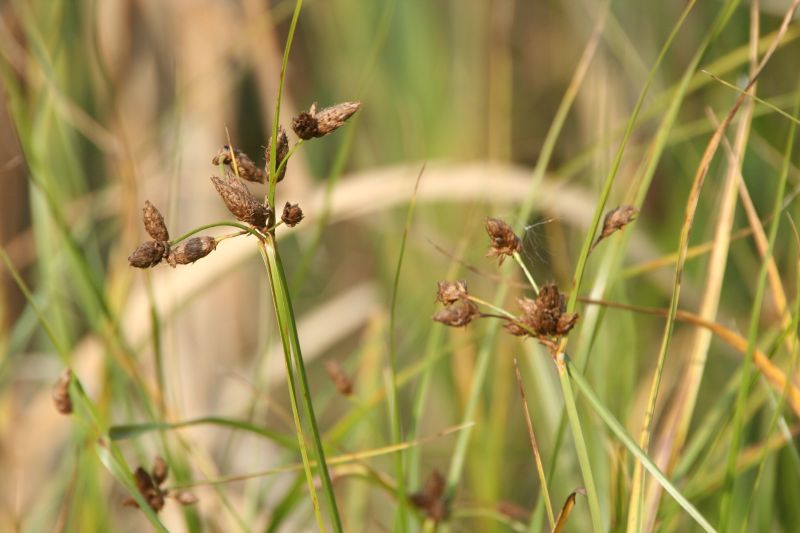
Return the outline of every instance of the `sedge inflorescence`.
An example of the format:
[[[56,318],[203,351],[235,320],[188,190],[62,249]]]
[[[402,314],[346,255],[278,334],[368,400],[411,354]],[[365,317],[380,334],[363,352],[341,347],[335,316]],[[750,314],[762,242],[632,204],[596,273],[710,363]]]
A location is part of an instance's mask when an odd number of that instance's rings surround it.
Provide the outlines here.
[[[293,228],[303,220],[305,214],[297,203],[286,202],[278,223],[273,206],[252,194],[245,182],[270,183],[270,160],[272,149],[271,137],[265,150],[265,165],[259,166],[242,150],[226,144],[211,159],[212,164],[220,166],[224,169],[224,176],[210,176],[211,182],[230,213],[240,222],[252,229],[224,237],[202,236],[191,236],[172,242],[162,214],[150,201],[146,201],[143,210],[143,225],[151,239],[140,244],[128,257],[129,264],[134,267],[145,269],[154,267],[163,262],[173,267],[193,263],[209,255],[223,239],[248,233],[261,238],[281,223]],[[315,102],[308,111],[302,112],[292,120],[292,129],[300,140],[295,147],[302,141],[327,135],[339,128],[360,108],[360,102],[345,102],[318,111]],[[284,179],[292,152],[286,130],[280,125],[277,132],[275,175],[274,183],[279,183]]]
[[[548,348],[553,356],[557,356],[559,339],[569,334],[578,322],[579,313],[567,312],[566,297],[554,283],[548,283],[539,288],[528,271],[519,255],[522,250],[522,242],[509,224],[499,218],[486,218],[485,229],[489,237],[490,246],[486,256],[498,259],[501,265],[507,257],[514,257],[525,271],[534,292],[534,298],[523,296],[517,299],[521,313],[517,315],[501,309],[495,308],[499,313],[482,313],[478,304],[489,305],[470,294],[465,280],[438,282],[436,300],[444,306],[432,316],[433,320],[452,327],[465,327],[477,318],[491,317],[502,320],[505,330],[510,334],[518,337],[533,338]],[[639,211],[631,205],[623,205],[608,212],[605,216],[603,226],[594,246],[634,221]]]

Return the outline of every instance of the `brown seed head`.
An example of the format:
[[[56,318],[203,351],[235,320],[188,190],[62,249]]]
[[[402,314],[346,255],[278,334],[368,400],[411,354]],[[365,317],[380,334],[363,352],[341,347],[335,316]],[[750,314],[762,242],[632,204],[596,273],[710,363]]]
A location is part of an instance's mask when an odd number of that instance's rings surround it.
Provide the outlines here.
[[[169,233],[164,221],[163,217],[156,207],[147,200],[143,209],[143,220],[144,226],[148,234],[156,241],[169,241]]]
[[[302,210],[298,204],[291,204],[287,202],[284,207],[281,219],[287,226],[292,227],[297,226],[304,217]]]
[[[210,254],[217,247],[217,240],[209,236],[201,236],[187,239],[181,242],[171,249],[167,257],[167,262],[174,267],[179,264],[183,265],[192,263]]]
[[[289,151],[289,144],[286,132],[282,126],[279,126],[277,139],[276,156],[276,169],[280,167],[281,164],[287,156]],[[270,135],[265,152],[265,158],[266,162],[265,166],[267,174],[269,173],[272,137]],[[288,165],[288,160],[277,174],[276,182],[280,182],[284,179]]]
[[[325,363],[326,372],[334,384],[339,393],[345,396],[350,396],[353,391],[353,382],[345,373],[339,364],[333,360],[327,360]]]
[[[69,392],[69,386],[72,376],[71,370],[67,367],[59,377],[54,386],[52,392],[52,397],[56,410],[60,413],[65,415],[73,413],[73,406]]]
[[[301,112],[298,116],[294,117],[292,124],[292,128],[298,137],[304,140],[308,140],[318,136],[318,122],[314,115],[308,112]]]
[[[344,102],[324,109],[318,112],[316,116],[318,123],[318,130],[319,136],[324,136],[334,131],[340,127],[352,116],[357,112],[361,105],[361,102]]]
[[[161,241],[147,241],[139,245],[128,258],[130,265],[137,268],[149,268],[158,264],[169,251],[169,246],[167,242]]]
[[[437,522],[445,519],[448,515],[446,503],[443,498],[445,486],[445,481],[442,475],[436,470],[433,470],[426,480],[423,488],[419,491],[413,493],[408,496],[410,503],[419,509],[425,511],[427,517]]]
[[[502,220],[497,218],[487,218],[485,226],[487,232],[491,240],[490,248],[486,257],[498,257],[501,265],[507,256],[511,256],[516,252],[521,251],[521,242],[509,225]]]
[[[222,165],[230,165],[232,161],[230,154],[230,149],[229,145],[225,145],[220,148],[215,156],[214,155],[211,161],[214,166]],[[234,148],[233,151],[235,155],[240,153],[239,149]]]
[[[526,320],[533,330],[537,332],[541,335],[552,335],[556,333],[558,326],[558,322],[561,315],[561,299],[556,285],[548,284],[542,287],[532,309],[525,317]]]
[[[264,183],[266,178],[264,171],[260,168],[250,159],[248,155],[236,148],[233,149],[236,165],[234,168],[230,147],[225,144],[212,159],[212,164],[217,165],[222,164],[226,165],[227,169],[235,175],[238,169],[238,176],[245,180],[253,182]]]
[[[168,475],[168,466],[164,459],[160,456],[156,456],[154,460],[152,471],[152,478],[156,486],[162,485],[166,479]]]
[[[156,512],[160,511],[164,505],[164,498],[165,494],[154,482],[152,478],[143,467],[139,466],[134,473],[135,482],[138,490],[152,509]]]
[[[508,321],[504,327],[512,334],[518,336],[535,336],[541,339],[548,337],[566,335],[574,326],[579,318],[576,313],[565,314],[566,304],[566,297],[560,293],[554,284],[546,284],[541,289],[535,301],[524,297],[517,300],[523,314],[516,322]]]
[[[316,103],[312,105],[309,111],[301,113],[293,119],[292,128],[301,139],[308,140],[315,137],[321,137],[333,132],[344,124],[360,107],[361,102],[345,102],[317,111],[316,108]]]
[[[433,320],[452,327],[464,327],[476,318],[480,317],[480,313],[477,305],[470,300],[460,299],[434,314],[432,318]]]
[[[255,198],[241,181],[234,178],[221,178],[213,175],[211,179],[214,185],[230,212],[239,220],[247,223],[260,229],[265,226],[270,214],[269,208]]]
[[[438,301],[445,305],[449,305],[461,299],[466,299],[468,296],[468,292],[467,285],[465,280],[450,281],[442,280],[437,283],[438,287],[436,298],[436,301]]]
[[[601,241],[616,232],[622,229],[627,225],[635,220],[639,212],[636,207],[629,205],[622,205],[606,213],[604,218],[602,231],[593,245],[593,249]]]

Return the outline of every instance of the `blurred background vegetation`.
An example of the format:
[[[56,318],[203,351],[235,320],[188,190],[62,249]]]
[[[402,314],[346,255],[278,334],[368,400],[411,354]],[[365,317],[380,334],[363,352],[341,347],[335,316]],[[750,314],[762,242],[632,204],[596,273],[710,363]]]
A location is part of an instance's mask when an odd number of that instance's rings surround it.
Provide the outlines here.
[[[145,199],[159,206],[174,237],[205,223],[229,218],[210,184],[211,158],[228,139],[261,163],[272,116],[293,1],[7,0],[0,8],[0,48],[2,65],[0,243],[33,293],[26,299],[4,264],[0,274],[0,472],[0,529],[4,531],[141,531],[148,526],[141,511],[120,505],[128,491],[103,467],[95,429],[52,408],[51,387],[64,367],[40,324],[40,309],[95,406],[103,427],[215,417],[216,422],[132,435],[117,442],[131,469],[162,454],[172,468],[167,485],[185,487],[200,499],[190,508],[169,502],[159,517],[171,531],[296,531],[316,528],[301,471],[257,473],[300,462],[296,450],[280,443],[294,438],[269,288],[253,243],[232,238],[196,266],[143,272],[129,268],[126,257],[145,236],[139,219]],[[405,441],[433,436],[405,452],[407,493],[418,490],[433,469],[452,476],[451,459],[463,428],[439,434],[461,424],[471,390],[481,375],[479,352],[489,319],[457,330],[432,323],[437,280],[467,278],[472,294],[490,300],[501,283],[511,283],[504,307],[516,314],[523,275],[500,281],[483,226],[487,215],[516,221],[525,197],[534,202],[527,224],[514,228],[523,239],[523,257],[539,283],[555,281],[566,293],[603,184],[649,72],[688,3],[617,1],[610,5],[584,0],[526,2],[514,0],[305,0],[289,60],[281,123],[311,105],[362,100],[361,111],[336,135],[304,145],[292,159],[278,201],[298,202],[308,217],[295,231],[279,231],[317,411],[330,457],[392,445],[385,395],[385,370],[392,349],[397,355],[400,417]],[[639,221],[592,253],[580,295],[660,308],[669,307],[677,245],[689,188],[715,124],[726,114],[739,94],[702,70],[743,88],[752,69],[749,42],[766,51],[790,2],[705,2],[694,5],[655,75],[625,150],[607,208],[643,197]],[[563,404],[552,359],[536,342],[498,335],[477,398],[464,469],[449,505],[451,531],[548,530],[512,361],[519,359],[541,455],[548,472],[549,492],[556,510],[583,481],[568,428],[559,432]],[[763,220],[771,211],[784,162],[789,179],[773,263],[789,303],[779,307],[774,284],[767,289],[756,342],[783,372],[798,379],[791,367],[798,250],[787,217],[798,219],[799,150],[784,150],[797,93],[800,26],[795,21],[783,36],[757,87],[758,103],[749,98],[727,135],[732,143],[742,121],[750,131],[743,146],[733,147],[755,210]],[[799,417],[757,371],[747,401],[733,497],[734,523],[744,531],[797,531],[800,520]],[[664,318],[579,304],[582,319],[570,340],[571,351],[591,355],[584,373],[605,406],[638,438],[658,354]],[[718,521],[743,353],[713,338],[686,441],[668,467],[671,479],[713,525]],[[719,307],[710,318],[746,338],[763,257],[751,236],[731,241],[720,292],[708,296],[708,248],[687,260],[679,308],[696,313],[708,297]],[[347,531],[385,531],[394,527],[396,475],[390,453],[331,467]],[[625,530],[634,460],[580,397],[578,404],[607,528]],[[669,450],[665,413],[680,400],[698,329],[680,322],[672,335],[656,409],[652,452]],[[711,163],[689,244],[715,240],[729,165],[724,146]],[[646,525],[660,531],[691,531],[699,528],[666,494],[658,498],[650,479]],[[587,67],[551,155],[542,147],[583,55]],[[354,395],[340,396],[324,369],[327,361],[337,361],[354,383]],[[585,498],[580,495],[566,530],[585,531],[591,527]],[[412,223],[405,222],[417,175],[425,162]],[[393,285],[406,229],[397,303],[392,307]],[[751,226],[738,206],[730,232]],[[598,48],[586,51],[594,30]]]

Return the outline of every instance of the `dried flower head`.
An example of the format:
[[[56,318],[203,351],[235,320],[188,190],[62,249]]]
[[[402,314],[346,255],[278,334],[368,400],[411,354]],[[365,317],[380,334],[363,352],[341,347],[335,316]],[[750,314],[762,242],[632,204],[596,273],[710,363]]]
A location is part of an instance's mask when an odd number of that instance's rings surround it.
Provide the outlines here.
[[[52,392],[52,398],[56,409],[59,413],[67,415],[73,413],[73,406],[69,392],[69,386],[72,377],[72,373],[70,369],[66,368],[55,383]]]
[[[281,216],[281,220],[288,226],[293,227],[300,223],[304,217],[302,209],[300,208],[298,204],[291,204],[287,202],[284,208]]]
[[[601,241],[616,232],[622,229],[627,225],[635,220],[639,212],[636,207],[629,205],[622,205],[606,213],[603,223],[603,227],[601,233],[593,244],[592,248],[596,247]]]
[[[169,252],[169,244],[164,241],[146,241],[137,247],[128,258],[130,265],[137,268],[149,268],[154,266],[161,262],[162,258]]]
[[[465,280],[450,281],[442,280],[437,283],[438,288],[437,291],[436,300],[447,306],[452,304],[459,300],[468,298],[468,292],[467,285]]]
[[[497,218],[487,218],[485,226],[487,232],[491,240],[491,245],[486,257],[498,257],[501,265],[507,256],[511,256],[522,249],[520,240],[509,225],[502,220]]]
[[[350,396],[353,391],[353,382],[345,373],[339,364],[333,360],[327,360],[325,363],[325,368],[328,375],[335,386],[339,393],[345,396]]]
[[[167,262],[174,267],[179,264],[183,265],[192,263],[210,254],[216,247],[218,242],[214,237],[206,236],[200,236],[187,239],[181,242],[171,249],[167,257]]]
[[[164,507],[166,492],[162,490],[147,471],[143,467],[139,466],[134,473],[135,482],[138,490],[153,511],[158,512]],[[123,503],[128,506],[139,507],[134,498],[126,498]]]
[[[211,179],[216,189],[231,213],[239,220],[247,223],[258,228],[264,227],[269,219],[270,209],[253,196],[244,184],[240,181],[234,178],[221,178],[213,175]]]
[[[169,496],[177,501],[182,505],[189,505],[197,502],[197,498],[192,494],[188,492],[179,492],[171,495],[168,490],[161,487],[168,476],[169,469],[167,464],[162,457],[156,455],[150,474],[141,465],[134,471],[134,479],[138,490],[148,504],[155,512],[159,512],[164,506],[165,502],[165,498]],[[128,497],[123,500],[124,505],[138,508],[139,506],[134,498]]]
[[[445,481],[442,475],[436,469],[427,478],[422,489],[409,495],[408,498],[412,505],[425,512],[427,517],[437,522],[444,520],[448,515],[446,503],[443,498],[445,486]]]
[[[520,298],[518,302],[523,313],[516,321],[506,321],[505,328],[512,334],[518,336],[535,336],[540,340],[544,340],[549,337],[566,335],[576,324],[578,317],[576,313],[566,313],[566,297],[560,293],[554,284],[546,284],[541,289],[536,299]]]
[[[266,178],[265,172],[252,161],[247,154],[236,148],[233,149],[233,157],[231,157],[231,149],[228,145],[224,145],[212,159],[212,164],[217,165],[222,164],[226,165],[228,171],[235,175],[238,170],[238,176],[244,180],[253,182],[264,183]],[[236,165],[234,166],[234,157]]]
[[[276,157],[276,169],[278,169],[288,154],[289,150],[289,144],[287,135],[285,129],[281,126],[279,126],[277,138]],[[270,135],[265,152],[265,155],[267,174],[269,173],[272,138]],[[277,173],[277,177],[276,182],[280,182],[284,179],[288,165],[288,160]]]
[[[164,221],[163,217],[157,208],[153,204],[146,200],[143,210],[143,220],[144,226],[148,234],[156,241],[169,241],[169,233]]]
[[[432,319],[436,321],[452,327],[461,327],[465,326],[475,319],[481,316],[478,306],[470,300],[463,299],[459,299],[433,315]]]
[[[293,119],[292,128],[301,139],[308,140],[312,138],[323,136],[333,132],[344,124],[360,107],[361,102],[345,102],[317,111],[315,102],[311,107],[308,112],[303,112]]]
[[[302,112],[292,119],[292,128],[297,136],[301,139],[308,140],[318,136],[318,121],[316,118],[316,103],[314,103],[308,112]]]

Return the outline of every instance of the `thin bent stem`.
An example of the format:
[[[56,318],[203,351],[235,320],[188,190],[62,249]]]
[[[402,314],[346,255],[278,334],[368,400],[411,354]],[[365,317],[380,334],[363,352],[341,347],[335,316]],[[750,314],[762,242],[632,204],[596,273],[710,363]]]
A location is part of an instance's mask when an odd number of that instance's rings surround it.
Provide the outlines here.
[[[539,288],[533,277],[531,273],[527,267],[522,260],[520,255],[518,252],[514,252],[513,257],[523,271],[528,281],[533,288],[536,295],[539,293]]]
[[[169,244],[172,246],[200,232],[217,227],[233,227],[237,228],[243,232],[259,237],[260,233],[248,226],[232,221],[224,221],[220,222],[210,223],[195,228],[175,239],[171,240]],[[230,238],[232,236],[226,236],[226,238]]]
[[[532,419],[530,413],[518,363],[516,358],[514,358],[515,377],[517,381],[520,394],[531,446],[536,466],[537,474],[539,478],[543,499],[551,529],[555,527],[555,518],[553,510],[546,478],[537,441],[534,432]]]

